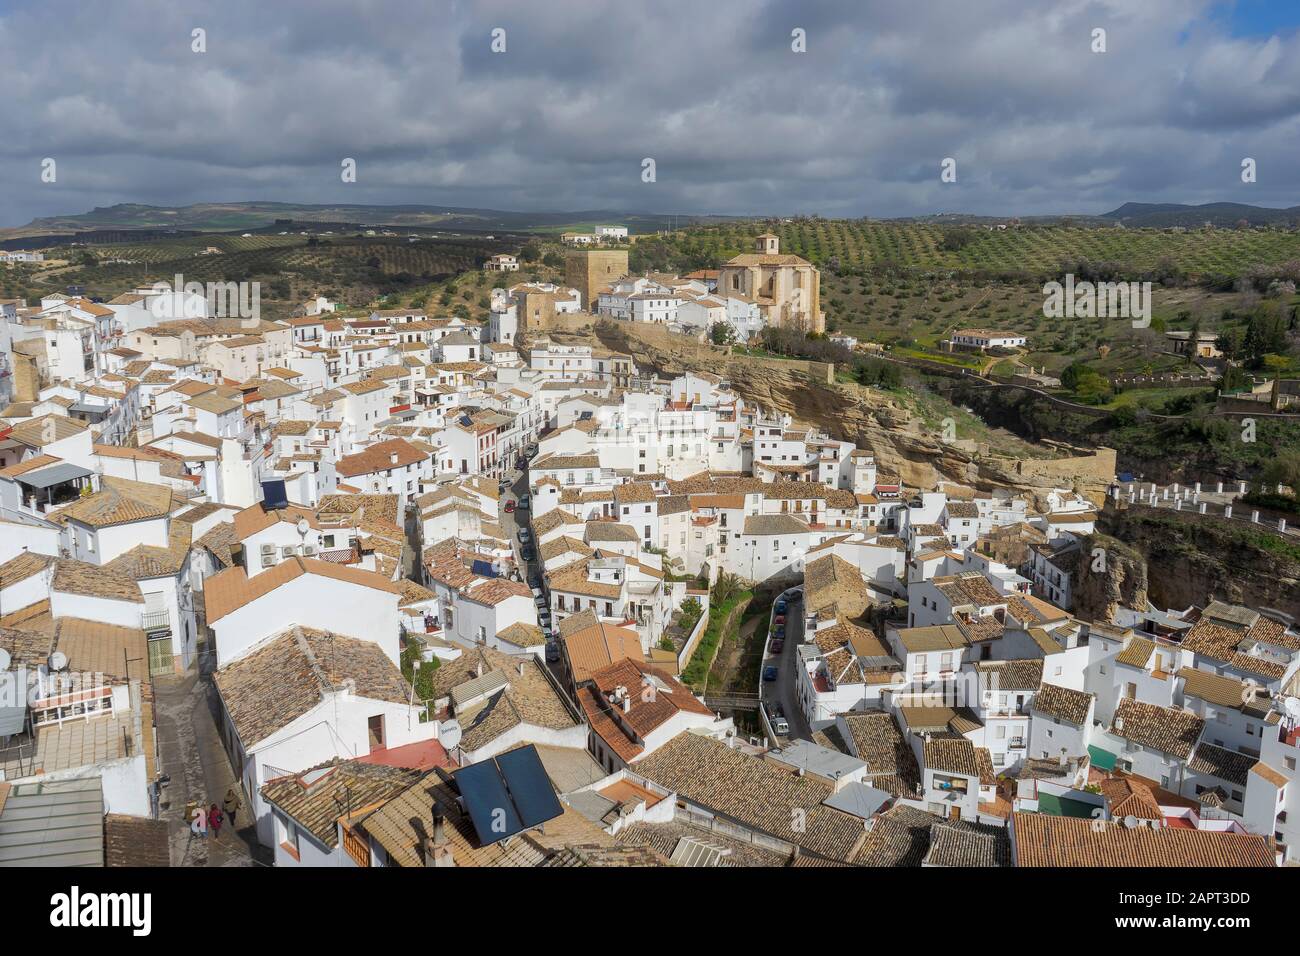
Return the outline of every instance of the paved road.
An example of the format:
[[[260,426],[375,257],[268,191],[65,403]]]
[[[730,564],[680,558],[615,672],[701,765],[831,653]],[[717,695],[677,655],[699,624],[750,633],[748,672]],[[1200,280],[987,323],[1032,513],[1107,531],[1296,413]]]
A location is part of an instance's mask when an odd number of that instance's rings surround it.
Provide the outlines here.
[[[783,744],[792,738],[811,740],[811,730],[799,705],[797,694],[797,670],[799,666],[798,647],[804,637],[802,595],[788,602],[786,617],[786,637],[782,651],[778,658],[778,676],[776,682],[763,682],[763,700],[778,703],[791,729],[787,738],[778,738],[778,744]],[[771,661],[770,657],[763,665]]]

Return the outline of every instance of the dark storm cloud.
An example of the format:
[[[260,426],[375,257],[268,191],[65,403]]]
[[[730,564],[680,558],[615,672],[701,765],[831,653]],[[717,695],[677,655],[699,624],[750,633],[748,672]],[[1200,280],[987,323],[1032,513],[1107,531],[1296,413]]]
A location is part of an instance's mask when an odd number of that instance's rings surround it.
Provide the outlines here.
[[[616,207],[629,210],[904,215],[940,211],[1004,213],[1097,212],[1131,199],[1196,202],[1227,199],[1278,205],[1294,203],[1300,181],[1300,45],[1294,30],[1280,36],[1233,37],[1208,0],[928,0],[861,2],[551,0],[547,2],[227,2],[217,5],[127,0],[91,5],[58,1],[0,5],[0,55],[8,66],[0,152],[0,223],[121,202],[173,203],[250,199],[316,202],[403,202],[533,209]],[[39,182],[39,161],[48,155],[60,164],[57,184]],[[358,183],[342,184],[338,164],[346,156],[358,160]],[[1240,160],[1258,159],[1259,183],[1240,183]],[[944,157],[958,160],[958,183],[939,182]],[[191,29],[207,29],[207,54],[190,52]],[[1108,53],[1090,52],[1092,28],[1107,29]],[[656,159],[658,182],[641,182],[643,157]],[[808,53],[790,51],[794,28],[806,30]],[[491,52],[491,31],[506,29],[506,53]]]

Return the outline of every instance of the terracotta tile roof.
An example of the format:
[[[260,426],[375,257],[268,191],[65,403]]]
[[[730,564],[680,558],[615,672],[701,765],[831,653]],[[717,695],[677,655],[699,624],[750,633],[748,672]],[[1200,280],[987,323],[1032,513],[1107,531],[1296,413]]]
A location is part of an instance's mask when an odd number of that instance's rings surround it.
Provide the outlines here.
[[[393,663],[376,643],[305,628],[295,628],[267,641],[258,648],[216,672],[213,678],[244,748],[253,747],[321,703],[334,690],[348,681],[355,696],[395,703],[407,703],[411,690]]]
[[[478,750],[505,732],[524,724],[559,730],[571,728],[578,723],[573,711],[541,670],[542,666],[534,654],[510,655],[486,646],[479,646],[465,652],[456,660],[443,662],[435,672],[434,699],[449,697],[455,688],[498,670],[504,678],[504,687],[480,705],[474,705],[468,713],[456,713],[462,728],[461,748],[466,751]]]
[[[122,627],[102,622],[69,617],[61,617],[56,620],[56,649],[67,655],[70,670],[74,672],[103,674],[107,677],[120,680],[139,679],[147,681],[149,677],[146,636],[140,629]]]
[[[494,606],[512,597],[532,598],[532,593],[529,587],[521,582],[515,581],[502,577],[489,579],[465,592],[464,597],[479,604]]]
[[[866,834],[862,820],[821,804],[832,793],[829,785],[808,776],[798,776],[791,768],[731,749],[724,742],[692,733],[681,733],[637,764],[638,773],[690,801],[747,826],[833,860],[851,861],[864,842]],[[796,822],[804,824],[796,831]]]
[[[932,814],[907,805],[897,805],[875,817],[863,848],[854,861],[858,865],[873,867],[921,867],[923,863],[938,866],[1005,866],[1010,864],[1010,849],[1006,828],[963,821],[944,821]]]
[[[53,591],[125,601],[142,604],[144,600],[138,585],[134,579],[104,567],[69,559],[57,559],[51,586]]]
[[[29,551],[25,551],[0,565],[0,589],[10,587],[48,569],[56,561],[54,557]]]
[[[262,786],[260,795],[331,850],[338,845],[339,821],[398,795],[420,779],[421,774],[413,770],[354,760],[346,761],[336,758],[298,773],[274,779]]]
[[[38,448],[68,438],[86,431],[88,426],[82,422],[60,415],[48,414],[43,416],[15,424],[7,437],[12,440],[32,448]]]
[[[252,602],[305,573],[396,594],[400,591],[393,583],[377,573],[309,558],[294,557],[283,561],[249,579],[242,567],[229,568],[208,579],[205,584],[204,595],[208,623],[212,624],[228,614]]]
[[[892,713],[850,712],[838,715],[847,727],[851,752],[867,764],[870,785],[898,796],[914,796],[921,776],[913,750],[897,723]]]
[[[350,478],[366,474],[381,472],[400,467],[404,467],[424,461],[429,457],[427,453],[404,439],[394,438],[373,445],[359,452],[339,458],[336,469],[340,476]]]
[[[601,622],[593,611],[589,609],[565,618],[560,624],[560,632],[575,684],[579,685],[592,678],[593,673],[617,661],[627,658],[638,661],[644,661],[640,638],[636,631]]]
[[[164,517],[170,512],[174,504],[172,491],[166,486],[105,476],[102,480],[100,491],[66,505],[51,516],[53,520],[75,520],[94,528],[101,528]]]
[[[1155,829],[1149,827],[1125,828],[1123,824],[1035,813],[1016,812],[1011,816],[1016,866],[1047,867],[1270,867],[1275,866],[1275,853],[1263,836],[1167,827]]]
[[[109,867],[170,867],[169,827],[168,821],[110,813],[104,817],[104,841],[105,865]]]
[[[1206,721],[1189,712],[1172,708],[1167,708],[1127,698],[1119,702],[1109,731],[1116,736],[1183,759],[1188,758],[1200,737]]]
[[[1121,820],[1130,815],[1140,819],[1153,820],[1163,820],[1164,814],[1150,787],[1135,778],[1127,776],[1110,776],[1101,781],[1100,788],[1107,801],[1112,819]]]
[[[1155,650],[1155,643],[1149,640],[1135,635],[1129,639],[1123,650],[1116,657],[1117,663],[1144,669]]]
[[[998,692],[1038,690],[1042,682],[1043,658],[997,661],[982,661],[975,664],[982,689]]]
[[[1222,748],[1207,742],[1201,742],[1196,748],[1195,755],[1188,765],[1188,769],[1200,774],[1207,774],[1241,787],[1246,787],[1248,773],[1257,762],[1258,758]]]
[[[631,657],[624,657],[592,672],[591,681],[604,698],[606,708],[618,711],[613,714],[615,721],[642,739],[678,713],[684,712],[712,718],[713,712],[692,694],[689,689],[667,673]],[[627,711],[607,701],[620,686],[626,689],[629,702]]]
[[[978,778],[984,783],[992,783],[991,762],[986,769],[976,751],[984,748],[977,748],[972,741],[964,738],[956,739],[932,738],[923,742],[923,761],[926,769]],[[989,771],[985,780],[985,769]]]
[[[232,519],[235,540],[242,542],[257,533],[273,526],[282,520],[293,525],[304,518],[313,527],[317,527],[316,514],[309,509],[293,504],[281,509],[266,509],[263,503],[258,502],[235,513]]]
[[[603,598],[619,598],[622,594],[622,587],[617,584],[588,581],[588,559],[581,559],[556,570],[548,575],[549,590]]]
[[[1008,603],[1008,597],[997,592],[988,580],[979,571],[969,571],[951,576],[941,576],[933,578],[932,582],[948,599],[953,607],[972,605],[980,608]]]
[[[1090,706],[1094,698],[1092,694],[1044,682],[1030,703],[1031,710],[1081,726],[1086,722]]]

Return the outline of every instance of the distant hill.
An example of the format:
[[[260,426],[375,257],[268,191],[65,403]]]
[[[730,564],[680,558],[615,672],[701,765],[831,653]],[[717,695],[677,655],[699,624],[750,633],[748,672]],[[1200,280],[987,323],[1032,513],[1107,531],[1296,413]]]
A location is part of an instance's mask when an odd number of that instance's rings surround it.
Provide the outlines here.
[[[625,225],[635,234],[728,218],[711,216],[681,216],[597,210],[540,212],[517,212],[477,208],[413,205],[302,204],[260,202],[206,203],[174,207],[137,204],[119,204],[76,215],[39,218],[20,228],[0,231],[0,239],[55,236],[87,232],[156,231],[224,232],[265,230],[280,226],[315,224],[332,227],[388,227],[413,231],[444,230],[485,231],[540,231],[581,228],[595,224]]]
[[[1177,226],[1199,227],[1208,222],[1217,227],[1231,227],[1244,220],[1251,225],[1300,225],[1300,206],[1285,208],[1270,208],[1238,203],[1224,202],[1195,205],[1166,203],[1162,204],[1129,202],[1105,214],[1101,218],[1122,223],[1128,227],[1168,228]]]

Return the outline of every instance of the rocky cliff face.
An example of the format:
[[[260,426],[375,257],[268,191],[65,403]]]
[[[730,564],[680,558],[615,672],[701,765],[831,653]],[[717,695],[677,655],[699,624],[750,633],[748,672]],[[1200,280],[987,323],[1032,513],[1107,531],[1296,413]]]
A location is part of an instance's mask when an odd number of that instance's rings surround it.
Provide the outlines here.
[[[1117,510],[1109,507],[1102,515],[1098,528],[1131,544],[1146,560],[1150,599],[1156,606],[1182,609],[1194,604],[1203,606],[1212,598],[1256,608],[1269,608],[1300,617],[1300,546],[1268,531],[1209,517],[1137,508]]]
[[[979,490],[1007,488],[1038,496],[1054,487],[1069,486],[1069,480],[1018,474],[1015,461],[981,454],[960,444],[944,442],[910,411],[879,390],[844,383],[826,384],[811,380],[798,362],[768,361],[733,355],[654,329],[601,325],[580,330],[610,348],[631,353],[637,365],[668,377],[686,371],[707,371],[724,377],[745,400],[813,426],[834,438],[850,441],[874,455],[880,472],[899,476],[908,487],[932,488],[940,479],[967,485]],[[1081,473],[1078,490],[1099,500],[1105,488],[1097,479]]]
[[[1071,580],[1072,612],[1082,620],[1112,621],[1118,607],[1145,608],[1148,598],[1148,566],[1141,553],[1116,539],[1102,534],[1094,534],[1083,537]]]

